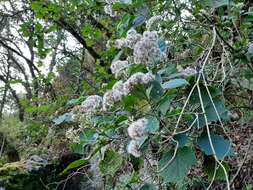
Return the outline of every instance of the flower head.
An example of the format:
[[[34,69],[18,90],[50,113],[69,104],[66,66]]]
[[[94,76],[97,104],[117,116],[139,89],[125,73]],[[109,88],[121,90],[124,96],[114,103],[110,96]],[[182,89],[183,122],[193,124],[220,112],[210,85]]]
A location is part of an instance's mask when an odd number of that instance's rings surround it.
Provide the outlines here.
[[[120,48],[125,47],[127,47],[133,49],[135,44],[142,38],[142,35],[137,33],[135,29],[130,29],[127,33],[127,34],[126,38],[122,38],[115,41],[115,46],[120,49]]]
[[[136,140],[141,138],[147,134],[146,127],[147,120],[145,118],[141,118],[136,121],[132,122],[129,126],[127,130],[129,135],[131,138]]]
[[[136,43],[134,47],[134,51],[133,56],[134,54],[134,60],[135,64],[143,64],[147,66],[149,66],[157,61],[158,61],[162,60],[164,56],[158,45],[158,36],[157,32],[153,31],[152,32],[148,31],[145,31],[141,40]]]
[[[155,76],[149,73],[145,74],[140,72],[138,72],[134,74],[124,83],[125,87],[126,90],[129,91],[133,90],[134,88],[137,84],[147,84],[153,80],[154,80]]]
[[[140,157],[141,156],[141,152],[139,150],[139,145],[138,141],[134,140],[131,140],[128,145],[127,147],[127,151],[128,153],[133,155],[135,157]]]
[[[152,26],[158,23],[163,20],[163,17],[160,15],[156,15],[152,17],[146,22],[146,28],[149,30],[151,30]]]
[[[114,103],[114,98],[113,91],[111,90],[109,91],[108,91],[104,94],[103,99],[103,111],[106,111],[112,107]]]
[[[126,61],[116,60],[118,61],[113,61],[110,68],[113,74],[115,74],[116,77],[120,76],[123,72],[129,65],[128,61],[124,60]]]
[[[101,109],[102,105],[102,97],[101,97],[97,95],[91,95],[93,96],[89,96],[86,98],[87,99],[83,101],[81,105],[81,109],[86,113],[91,114],[95,113],[99,110]]]

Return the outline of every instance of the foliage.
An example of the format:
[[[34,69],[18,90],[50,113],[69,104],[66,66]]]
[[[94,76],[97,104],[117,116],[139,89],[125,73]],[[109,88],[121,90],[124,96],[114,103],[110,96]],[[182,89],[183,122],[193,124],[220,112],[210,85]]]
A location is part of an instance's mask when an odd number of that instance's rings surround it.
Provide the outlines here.
[[[95,1],[89,0],[78,1],[74,0],[56,1],[34,0],[28,3],[22,2],[21,11],[16,6],[3,6],[3,13],[9,24],[0,29],[1,61],[1,70],[0,79],[3,83],[1,114],[7,106],[17,108],[21,124],[14,124],[21,132],[12,134],[8,139],[15,139],[21,134],[30,138],[29,142],[40,144],[48,133],[48,129],[62,132],[73,152],[83,156],[69,165],[60,173],[65,175],[90,164],[89,170],[98,184],[102,183],[106,189],[163,189],[187,187],[192,189],[193,176],[189,174],[199,171],[205,173],[209,181],[203,178],[204,183],[214,184],[212,180],[224,180],[228,190],[230,184],[229,163],[224,160],[236,155],[236,150],[228,130],[230,123],[238,118],[234,114],[238,109],[242,116],[248,114],[247,120],[252,116],[252,89],[251,84],[253,71],[252,58],[253,47],[252,40],[252,31],[253,21],[252,2],[247,0],[162,1],[136,0]],[[24,86],[24,94],[17,94],[13,85]],[[26,55],[20,46],[25,46],[31,56]],[[11,129],[7,127],[2,129],[7,135]],[[17,33],[10,29],[13,24]]]

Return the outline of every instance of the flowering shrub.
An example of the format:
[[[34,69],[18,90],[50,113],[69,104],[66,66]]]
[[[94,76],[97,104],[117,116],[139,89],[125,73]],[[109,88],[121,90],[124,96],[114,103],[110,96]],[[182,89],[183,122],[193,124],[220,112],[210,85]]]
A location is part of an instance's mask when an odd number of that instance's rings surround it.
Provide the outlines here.
[[[129,48],[133,52],[124,60],[114,60],[110,67],[112,72],[118,80],[114,85],[101,96],[97,95],[88,96],[82,103],[80,109],[75,114],[79,115],[79,122],[84,129],[80,141],[83,146],[91,145],[91,151],[87,153],[88,158],[98,160],[92,164],[98,164],[101,176],[107,175],[99,180],[105,180],[108,187],[113,186],[117,188],[122,185],[120,180],[122,176],[128,176],[129,181],[123,181],[134,189],[140,187],[147,188],[156,187],[165,188],[167,183],[181,183],[186,177],[191,168],[198,165],[195,151],[200,149],[205,155],[213,155],[215,160],[222,169],[227,181],[228,173],[222,162],[224,158],[233,154],[231,142],[212,132],[211,122],[216,122],[223,129],[223,122],[228,120],[228,112],[223,101],[222,92],[217,88],[208,86],[204,73],[204,68],[214,46],[208,48],[199,59],[202,66],[198,71],[189,67],[179,70],[169,64],[167,60],[168,52],[163,50],[159,45],[162,39],[156,31],[145,31],[141,35],[133,28],[127,31],[126,38],[115,40],[115,46],[120,49]],[[115,178],[117,184],[111,184],[110,178]],[[215,33],[213,33],[213,46],[216,38]],[[151,20],[146,25],[149,29]],[[152,17],[152,20],[159,20]],[[168,45],[164,41],[164,46]]]
[[[98,82],[101,88],[85,98],[81,105],[74,108],[72,113],[79,126],[79,143],[75,138],[74,150],[84,155],[84,159],[92,163],[91,171],[95,181],[106,189],[166,189],[173,187],[180,189],[192,189],[192,185],[198,182],[200,176],[208,177],[206,184],[207,190],[211,187],[214,181],[218,179],[225,181],[227,189],[230,189],[230,182],[228,158],[236,155],[232,145],[232,141],[227,132],[226,124],[230,122],[231,114],[224,97],[224,88],[228,83],[226,79],[234,70],[231,62],[234,58],[229,50],[234,48],[225,41],[215,25],[205,22],[213,22],[200,7],[204,6],[200,3],[178,3],[174,2],[173,10],[176,14],[172,14],[165,8],[170,7],[171,2],[149,2],[150,7],[144,7],[140,1],[115,0],[103,2],[103,10],[109,23],[118,28],[116,33],[109,38],[106,44],[107,52],[103,55],[107,58],[113,55],[109,68],[112,75],[106,75],[102,83]],[[211,0],[207,6],[214,10],[228,5]],[[252,45],[248,45],[247,51],[242,52],[244,59],[251,59]],[[187,12],[188,4],[193,6],[194,11]],[[71,129],[68,133],[69,137],[77,132]],[[184,11],[185,15],[181,16],[180,9]],[[232,50],[239,54],[241,50]],[[205,23],[201,25],[203,18]],[[113,22],[118,20],[117,25]]]

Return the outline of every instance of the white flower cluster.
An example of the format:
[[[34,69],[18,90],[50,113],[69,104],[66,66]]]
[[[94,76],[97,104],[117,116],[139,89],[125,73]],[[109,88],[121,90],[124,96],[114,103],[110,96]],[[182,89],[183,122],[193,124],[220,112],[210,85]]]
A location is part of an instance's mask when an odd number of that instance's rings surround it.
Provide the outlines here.
[[[143,64],[147,66],[148,66],[156,62],[156,61],[160,61],[164,59],[165,57],[164,53],[161,51],[158,45],[158,35],[156,31],[145,31],[143,34],[143,36],[140,41],[137,42],[134,47],[134,51],[133,56],[134,54],[134,60],[135,64]]]
[[[140,157],[141,155],[141,153],[139,149],[140,148],[139,145],[138,141],[134,140],[131,140],[128,145],[127,147],[127,151],[128,153],[133,155],[135,157]]]
[[[135,29],[130,29],[127,33],[127,34],[126,38],[122,38],[115,41],[115,46],[120,49],[120,48],[125,47],[127,47],[133,49],[135,44],[142,38],[142,35],[137,33]]]
[[[250,58],[253,58],[253,43],[251,43],[248,45],[248,49],[247,53]]]
[[[90,95],[92,96],[88,96],[85,101],[83,101],[81,105],[81,109],[82,109],[84,113],[90,114],[94,114],[95,113],[101,109],[103,100],[102,97],[101,97],[97,95]]]
[[[137,140],[147,135],[146,127],[147,121],[147,119],[143,118],[142,118],[136,121],[132,122],[129,126],[127,130],[128,132],[128,134],[132,139]]]
[[[147,84],[154,80],[155,78],[155,76],[153,74],[149,73],[143,74],[145,73],[138,72],[134,74],[130,76],[130,77],[124,84],[126,90],[129,91],[133,90],[134,87],[138,84]]]
[[[129,126],[127,130],[128,131],[128,135],[130,136],[132,140],[129,143],[127,147],[127,151],[130,155],[131,154],[136,157],[140,157],[141,155],[141,153],[139,149],[140,148],[139,146],[140,142],[144,136],[148,135],[146,128],[147,120],[148,119],[142,118],[136,121],[132,122]]]
[[[163,20],[163,17],[160,15],[156,15],[152,17],[146,22],[146,26],[147,30],[151,30],[153,25],[157,24],[158,23]]]
[[[118,0],[105,0],[105,1],[107,5],[104,6],[104,10],[106,14],[110,15],[111,17],[115,17],[116,16],[116,12],[114,11],[112,7],[114,3],[121,2]]]
[[[121,100],[123,96],[127,96],[133,89],[136,85],[141,84],[147,84],[155,79],[155,76],[150,73],[146,73],[146,74],[139,72],[134,74],[125,82],[119,81],[116,83],[114,85],[112,89],[112,90],[106,92],[103,97],[103,110],[106,111],[111,108],[114,104],[115,103]]]
[[[116,78],[117,78],[122,74],[123,74],[126,68],[129,67],[129,64],[127,60],[123,61],[119,60],[115,61],[113,61],[110,68],[113,74],[115,74]]]

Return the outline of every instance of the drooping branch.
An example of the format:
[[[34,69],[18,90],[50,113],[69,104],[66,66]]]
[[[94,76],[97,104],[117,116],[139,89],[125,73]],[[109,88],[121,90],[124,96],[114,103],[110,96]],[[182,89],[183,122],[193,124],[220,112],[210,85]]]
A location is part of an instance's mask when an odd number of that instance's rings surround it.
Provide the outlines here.
[[[54,22],[62,28],[67,31],[81,44],[82,44],[82,45],[90,54],[94,59],[101,59],[101,57],[93,48],[88,46],[85,40],[80,34],[72,25],[67,22],[62,18],[59,19],[55,21]],[[104,64],[102,60],[99,61],[101,61],[101,65],[103,66]]]

